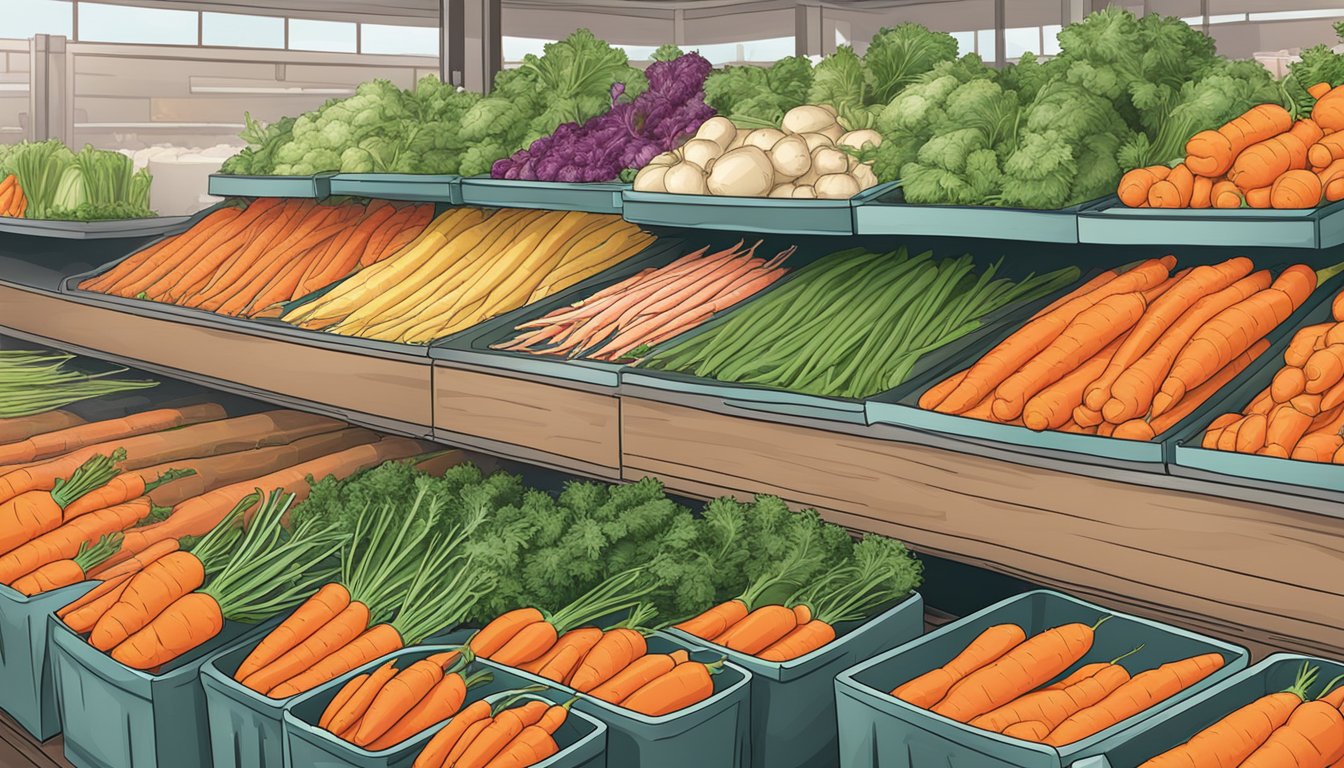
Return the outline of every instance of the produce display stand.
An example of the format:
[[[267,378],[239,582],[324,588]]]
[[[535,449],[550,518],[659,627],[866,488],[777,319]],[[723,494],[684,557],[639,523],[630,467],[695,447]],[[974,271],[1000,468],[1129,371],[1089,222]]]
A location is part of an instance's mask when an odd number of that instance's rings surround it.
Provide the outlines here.
[[[347,196],[407,201],[438,202],[453,204],[461,204],[461,177],[453,175],[379,174],[347,174],[343,173],[330,177],[328,191],[331,197]]]
[[[936,764],[960,768],[1067,768],[1080,760],[1103,752],[1144,727],[1147,720],[1246,668],[1248,655],[1243,648],[1105,609],[1052,591],[1036,591],[1010,598],[844,671],[835,679],[841,760],[849,768],[898,768]],[[951,660],[989,626],[1010,623],[1020,626],[1030,637],[1053,627],[1076,622],[1091,626],[1109,615],[1107,622],[1096,630],[1091,648],[1073,668],[1089,663],[1117,658],[1139,647],[1123,664],[1134,675],[1165,663],[1207,653],[1221,653],[1225,665],[1206,678],[1158,704],[1089,737],[1060,748],[1015,739],[974,727],[914,706],[889,695],[892,689]]]
[[[1274,248],[1327,249],[1344,243],[1344,201],[1304,210],[1251,209],[1173,209],[1129,208],[1113,197],[1077,215],[1078,242],[1085,244],[1144,244],[1214,246],[1237,248],[1267,247]]]
[[[125,219],[94,221],[69,221],[0,217],[0,233],[33,237],[67,240],[98,240],[154,237],[183,229],[191,217],[183,216],[166,216],[135,219]]]
[[[26,596],[7,586],[0,585],[0,709],[7,713],[31,736],[39,741],[45,741],[60,731],[60,722],[56,702],[52,663],[49,657],[47,638],[47,619],[57,610],[81,597],[95,586],[97,582],[88,581],[33,596]]]
[[[1115,743],[1082,768],[1131,768],[1186,742],[1197,733],[1237,709],[1261,697],[1290,689],[1303,665],[1319,668],[1317,689],[1344,672],[1344,665],[1337,661],[1289,654],[1273,654],[1257,664],[1211,686],[1180,704],[1165,710],[1146,721],[1141,728]]]
[[[691,645],[720,653],[751,673],[751,712],[750,737],[753,768],[804,768],[826,764],[839,753],[835,716],[834,678],[845,670],[873,656],[916,638],[923,632],[924,612],[923,599],[916,593],[865,621],[842,622],[836,626],[837,639],[821,648],[788,662],[772,662],[743,654],[673,628],[666,633]]]
[[[52,650],[67,758],[78,768],[134,768],[209,765],[211,750],[204,692],[199,679],[200,669],[213,653],[225,653],[278,623],[278,618],[255,626],[226,621],[221,632],[212,640],[153,674],[127,668],[92,646],[52,616],[48,622],[48,641]]]
[[[855,235],[854,209],[864,200],[879,193],[886,187],[878,185],[848,200],[737,197],[679,194],[630,190],[623,193],[623,214],[626,220],[634,223],[657,226],[772,234],[817,235]]]
[[[450,646],[432,645],[412,648],[390,654],[293,699],[283,712],[283,733],[287,766],[323,766],[327,768],[409,768],[424,747],[449,720],[432,727],[417,736],[386,750],[371,752],[339,739],[317,725],[325,708],[349,679],[372,670],[395,658],[400,668],[433,654],[450,650]],[[598,720],[572,707],[566,722],[555,734],[560,751],[545,761],[537,764],[538,768],[606,768],[607,727]],[[493,676],[492,680],[468,691],[463,707],[482,699],[497,703],[508,691],[516,691],[531,686],[535,678],[486,661],[473,662],[471,671],[486,670]],[[523,698],[561,704],[571,698],[570,694],[557,688],[549,688]],[[257,768],[279,764],[268,762],[236,762],[227,755],[222,763],[217,757],[216,766],[236,765]]]
[[[996,239],[1073,244],[1079,242],[1079,215],[1101,201],[1092,201],[1058,210],[1039,210],[977,206],[925,205],[905,203],[903,188],[897,182],[874,189],[881,192],[862,198],[856,198],[854,209],[854,233],[861,235],[944,235],[948,233],[972,233],[976,236]]]
[[[309,176],[256,176],[213,174],[208,179],[208,193],[213,196],[224,197],[271,197],[304,198],[320,200],[327,198],[332,194],[331,183],[335,173],[322,173]]]
[[[461,202],[470,205],[509,208],[518,208],[588,212],[598,214],[622,214],[623,194],[631,189],[630,185],[616,182],[576,183],[497,179],[484,175],[467,177],[461,180]]]

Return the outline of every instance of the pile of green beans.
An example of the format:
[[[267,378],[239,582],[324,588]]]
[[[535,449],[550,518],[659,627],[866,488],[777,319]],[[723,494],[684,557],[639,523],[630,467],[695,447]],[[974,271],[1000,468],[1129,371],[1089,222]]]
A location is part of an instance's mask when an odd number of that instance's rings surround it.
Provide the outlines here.
[[[68,366],[73,355],[46,351],[4,350],[0,352],[0,418],[19,418],[51,410],[92,398],[156,386],[156,381],[111,379],[106,377],[125,372],[125,368],[117,368],[98,373],[87,373]]]
[[[986,315],[1011,304],[1036,300],[1077,280],[1080,271],[1072,267],[1018,281],[996,277],[998,263],[977,274],[971,257],[935,259],[930,251],[910,257],[905,248],[890,254],[854,249],[831,254],[804,268],[760,298],[743,306],[719,325],[648,357],[640,364],[648,368],[680,372],[724,381],[766,386],[822,396],[863,398],[894,388],[905,381],[921,357],[975,330]]]

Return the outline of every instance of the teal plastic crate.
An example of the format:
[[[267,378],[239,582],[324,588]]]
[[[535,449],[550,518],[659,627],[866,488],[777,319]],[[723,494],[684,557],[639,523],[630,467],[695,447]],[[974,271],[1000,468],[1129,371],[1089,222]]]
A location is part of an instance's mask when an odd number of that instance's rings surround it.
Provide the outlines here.
[[[615,768],[743,768],[751,764],[750,719],[750,692],[751,672],[726,660],[722,668],[713,678],[715,692],[711,697],[690,707],[660,717],[649,717],[583,694],[573,707],[605,723],[608,728],[608,763]],[[694,648],[670,635],[655,633],[647,638],[648,653],[668,653],[680,649],[690,650],[691,659],[702,662],[713,662],[723,658],[722,654]]]
[[[1344,201],[1317,208],[1298,210],[1253,209],[1173,209],[1129,208],[1112,197],[1102,203],[1078,215],[1078,241],[1087,244],[1137,245],[1142,244],[1210,246],[1325,249],[1344,243]]]
[[[854,213],[856,235],[931,235],[970,236],[997,239],[1071,244],[1079,242],[1079,214],[1102,201],[1091,201],[1059,210],[1039,210],[985,206],[929,205],[906,203],[902,186],[898,182],[884,188],[880,194],[856,203]]]
[[[213,196],[226,197],[277,197],[315,199],[321,200],[331,196],[331,180],[336,174],[332,172],[303,176],[255,176],[212,174],[208,181],[208,193]]]
[[[715,412],[759,418],[771,415],[812,419],[865,427],[872,422],[870,402],[863,399],[815,395],[770,387],[699,377],[686,373],[633,366],[622,369],[620,375],[622,387],[652,390],[673,396],[688,395],[695,397],[694,406]],[[903,393],[931,375],[986,349],[1056,298],[1083,283],[1081,278],[1059,292],[1027,303],[1008,306],[985,316],[979,329],[923,356],[912,369],[907,383],[894,392]],[[729,321],[734,313],[778,290],[794,279],[803,266],[827,255],[819,253],[801,258],[794,266],[794,271],[765,290],[725,311],[709,321],[661,345],[653,356],[710,331]],[[876,393],[869,398],[882,397]]]
[[[487,175],[464,177],[461,182],[462,202],[468,205],[567,211],[580,211],[601,214],[621,214],[623,207],[622,194],[631,189],[630,185],[616,182],[572,183],[525,180],[494,179]]]
[[[1333,321],[1330,303],[1343,286],[1336,279],[1317,289],[1314,306],[1295,322],[1283,324],[1285,331],[1261,358],[1177,432],[1172,442],[1173,452],[1171,474],[1229,485],[1242,486],[1294,495],[1344,502],[1344,466],[1202,448],[1203,437],[1213,419],[1225,413],[1240,413],[1262,391],[1269,385],[1283,365],[1283,356],[1295,333],[1303,327]]]
[[[986,335],[970,356],[945,357],[941,364],[929,367],[927,375],[912,378],[905,385],[869,399],[867,405],[869,422],[958,437],[973,443],[986,444],[1031,456],[1056,458],[1086,464],[1165,474],[1175,456],[1177,441],[1195,425],[1207,422],[1221,400],[1215,395],[1153,441],[1145,442],[1057,431],[1036,432],[1025,427],[996,423],[923,409],[917,405],[921,395],[948,377],[966,369],[984,353],[1016,331],[1032,316],[1032,311]],[[1297,327],[1320,310],[1344,285],[1344,277],[1338,276],[1318,288],[1302,307],[1266,337],[1272,345],[1226,386],[1224,392],[1237,389],[1270,362],[1277,344],[1286,344]],[[1200,263],[1194,260],[1177,268]]]
[[[924,630],[924,603],[917,593],[868,620],[837,624],[837,639],[816,651],[786,662],[771,662],[731,650],[673,628],[665,632],[691,645],[726,655],[732,662],[750,671],[752,767],[757,768],[822,768],[839,765],[834,679],[837,674],[864,660],[918,637]]]
[[[1151,621],[1116,612],[1055,592],[1042,590],[1025,593],[1005,600],[841,673],[836,679],[841,765],[847,768],[1065,768],[1082,759],[1105,753],[1142,729],[1150,719],[1226,679],[1247,666],[1248,654],[1244,648]],[[903,683],[947,663],[991,625],[1017,623],[1030,636],[1053,627],[1075,622],[1092,625],[1105,616],[1112,617],[1098,629],[1092,649],[1074,666],[1110,660],[1144,646],[1122,663],[1132,675],[1168,662],[1212,652],[1222,653],[1226,663],[1221,669],[1199,683],[1148,710],[1078,742],[1058,749],[974,728],[895,699],[889,692]]]
[[[54,612],[81,597],[95,587],[98,582],[88,581],[37,595],[27,596],[0,584],[0,709],[7,713],[36,740],[45,741],[60,732],[60,720],[56,702],[52,663],[48,653],[47,622]]]
[[[286,759],[284,765],[296,768],[409,768],[425,746],[450,720],[445,720],[399,745],[377,752],[370,752],[340,739],[317,725],[324,710],[343,686],[352,678],[375,669],[392,659],[397,659],[399,668],[452,647],[439,645],[415,647],[385,656],[333,681],[294,698],[284,711],[283,726]],[[537,768],[604,768],[607,764],[605,750],[607,728],[599,721],[572,708],[569,717],[555,735],[560,752],[537,764]],[[494,679],[468,691],[464,706],[481,699],[496,701],[505,697],[506,692],[531,686],[533,682],[508,668],[477,660],[471,667],[473,672],[482,669],[490,671]],[[554,688],[526,696],[531,699],[563,704],[572,697],[566,690]],[[253,768],[257,763],[231,761],[220,764],[217,751],[217,765],[238,765]]]
[[[205,698],[213,767],[218,768],[281,768],[284,764],[283,714],[285,709],[293,699],[271,699],[233,681],[232,675],[263,638],[256,636],[226,652],[215,655],[203,664],[200,676]]]
[[[628,190],[623,194],[624,218],[634,223],[669,227],[722,230],[771,234],[816,235],[855,235],[855,209],[864,201],[887,190],[888,185],[877,185],[853,198],[840,200],[822,199],[763,198],[679,194]]]
[[[329,195],[334,196],[350,196],[377,199],[432,202],[462,204],[461,177],[456,175],[429,175],[376,173],[362,174],[340,173],[329,179]]]
[[[1234,711],[1260,698],[1292,687],[1303,664],[1320,669],[1310,695],[1318,695],[1324,685],[1344,672],[1344,664],[1336,661],[1290,654],[1273,654],[1254,666],[1212,686],[1194,697],[1151,718],[1129,736],[1096,758],[1086,768],[1136,768],[1148,760],[1184,743],[1196,734]]]
[[[54,661],[59,708],[64,728],[64,754],[78,768],[191,768],[212,765],[204,692],[199,680],[200,668],[215,653],[226,653],[279,623],[277,619],[258,626],[227,622],[218,637],[154,673],[130,669],[95,648],[52,616],[48,621],[48,639]]]

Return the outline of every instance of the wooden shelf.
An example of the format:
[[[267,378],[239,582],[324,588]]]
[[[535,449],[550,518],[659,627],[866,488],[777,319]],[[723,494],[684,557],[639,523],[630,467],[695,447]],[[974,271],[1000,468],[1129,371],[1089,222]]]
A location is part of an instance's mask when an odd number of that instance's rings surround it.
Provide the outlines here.
[[[46,742],[37,743],[6,712],[0,711],[0,766],[7,768],[72,768],[71,764],[64,758],[62,738],[59,734]]]
[[[1246,644],[1259,654],[1278,649],[1344,657],[1344,584],[1336,577],[1344,560],[1344,512],[1337,504],[1157,474],[1088,467],[895,428],[849,426],[770,416],[716,413],[709,402],[633,387],[611,390],[462,364],[343,348],[340,340],[305,343],[249,329],[178,318],[145,316],[78,297],[0,284],[0,332],[392,431],[420,436],[587,476],[612,479],[659,476],[673,492],[693,496],[775,493],[795,505],[816,507],[836,523],[900,537],[918,550],[1061,589],[1100,603]]]

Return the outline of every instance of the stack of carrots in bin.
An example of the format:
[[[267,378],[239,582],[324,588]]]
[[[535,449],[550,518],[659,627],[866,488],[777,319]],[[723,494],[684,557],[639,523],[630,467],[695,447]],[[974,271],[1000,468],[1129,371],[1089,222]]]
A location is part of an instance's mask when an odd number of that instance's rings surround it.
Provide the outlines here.
[[[1344,293],[1335,298],[1332,308],[1334,321],[1307,326],[1296,333],[1285,351],[1283,364],[1268,387],[1255,396],[1242,412],[1221,415],[1211,423],[1201,444],[1205,448],[1314,462],[1344,464]]]
[[[577,302],[517,326],[520,336],[491,348],[543,355],[559,355],[612,362],[639,356],[640,352],[701,324],[720,312],[768,287],[787,272],[782,263],[793,253],[793,247],[768,260],[754,256],[760,241],[744,250],[742,240],[734,246],[707,255],[704,247],[661,268],[649,268]]]
[[[83,281],[79,287],[83,290],[197,308],[231,316],[279,316],[281,306],[400,252],[421,237],[434,214],[432,204],[397,205],[389,202],[322,204],[309,200],[259,198],[242,208],[230,206],[212,212],[190,229],[145,248],[99,276]]]
[[[1198,683],[1225,665],[1222,654],[1210,653],[1168,663],[1133,676],[1119,663],[1140,648],[1113,661],[1085,664],[1056,682],[1051,683],[1090,652],[1096,633],[1109,616],[1090,626],[1080,623],[1057,626],[1028,638],[1017,624],[998,624],[983,631],[968,647],[950,661],[891,690],[891,694],[902,701],[962,723],[1015,738],[1060,747],[1085,739],[1144,711]]]
[[[468,645],[475,656],[536,674],[597,698],[649,716],[662,716],[703,701],[714,694],[713,676],[721,666],[721,661],[708,664],[690,659],[684,651],[667,654],[648,653],[645,630],[635,628],[654,612],[638,601],[652,589],[637,569],[615,575],[552,615],[531,607],[517,609],[498,616],[470,638]],[[629,611],[629,619],[610,630],[586,628],[601,616]]]
[[[1198,132],[1187,143],[1185,160],[1173,167],[1158,165],[1134,169],[1123,176],[1117,189],[1120,200],[1129,207],[1174,208],[1206,208],[1307,209],[1344,198],[1344,127],[1344,88],[1322,83],[1307,89],[1316,100],[1309,118],[1294,120],[1289,111],[1276,104],[1260,104],[1217,129]]]
[[[9,174],[0,184],[0,217],[22,218],[27,208],[27,200],[15,174]]]
[[[1275,278],[1243,257],[1171,273],[1177,264],[1174,256],[1146,261],[1128,270],[1108,270],[1048,306],[972,366],[924,392],[918,403],[925,409],[1006,424],[1135,440],[1152,440],[1182,420],[1235,377],[1269,346],[1264,338],[1306,302],[1319,283],[1335,275],[1344,264],[1318,272],[1300,264],[1288,267]]]
[[[1317,698],[1308,699],[1310,689],[1319,671],[1304,663],[1292,686],[1282,691],[1265,695],[1238,709],[1196,734],[1188,741],[1143,763],[1140,768],[1187,768],[1191,766],[1242,766],[1246,768],[1270,768],[1279,766],[1332,768],[1344,763],[1344,687],[1338,687],[1339,678],[1326,684]]]
[[[413,768],[525,768],[543,761],[559,752],[554,736],[567,720],[572,699],[564,704],[554,704],[536,698],[519,705],[520,693],[494,706],[488,700],[479,700],[468,706],[431,739],[413,763]]]

